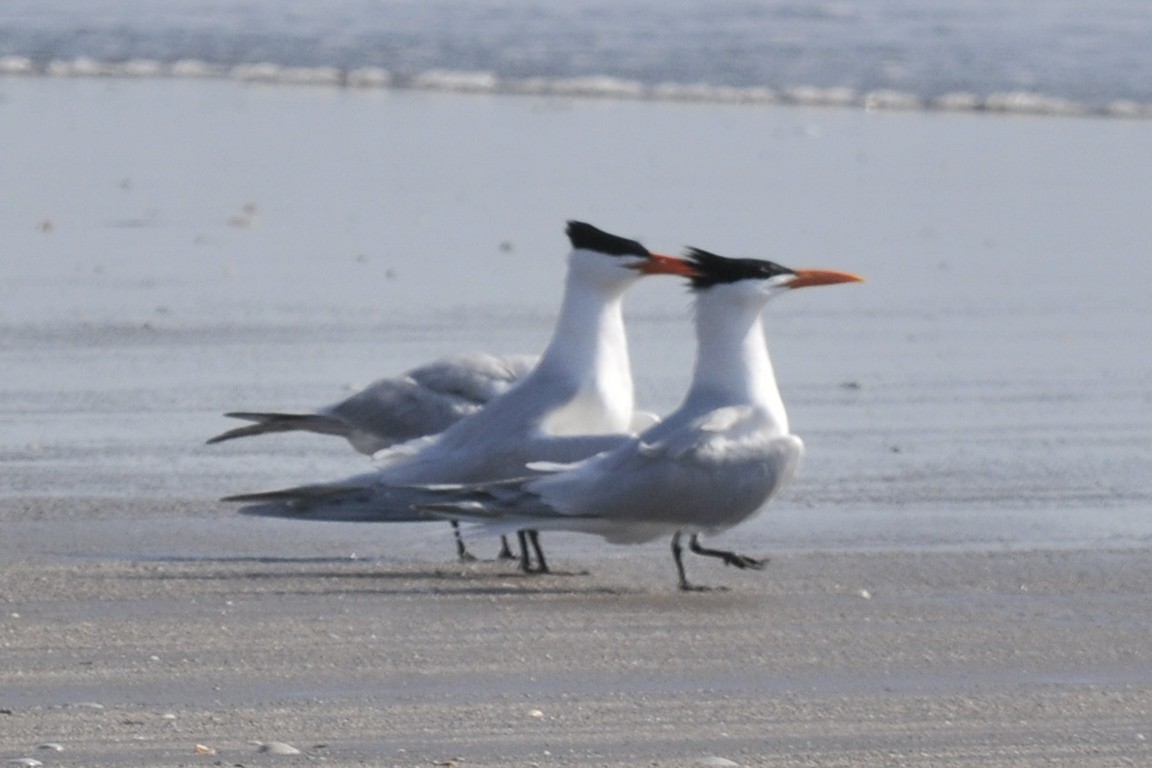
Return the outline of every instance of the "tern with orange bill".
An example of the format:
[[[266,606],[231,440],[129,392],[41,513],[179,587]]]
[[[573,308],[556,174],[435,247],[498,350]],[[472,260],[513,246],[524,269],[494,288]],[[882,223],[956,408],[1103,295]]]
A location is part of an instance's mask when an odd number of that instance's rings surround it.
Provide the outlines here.
[[[861,281],[852,274],[822,270],[794,270],[769,261],[727,258],[694,248],[687,256],[696,273],[691,281],[694,295],[697,354],[692,381],[682,405],[657,425],[604,453],[545,475],[497,483],[436,489],[441,499],[421,507],[428,513],[477,524],[482,533],[524,529],[573,531],[598,535],[612,543],[641,543],[670,535],[680,590],[697,590],[684,573],[682,538],[687,537],[690,551],[742,569],[761,569],[766,561],[733,552],[703,547],[699,536],[721,533],[749,519],[786,486],[802,460],[803,442],[792,434],[767,347],[760,311],[768,300],[798,288]]]
[[[693,269],[682,259],[650,252],[637,241],[609,234],[583,222],[569,222],[567,232],[572,246],[561,309],[551,341],[533,370],[505,393],[438,434],[401,443],[374,454],[378,470],[339,481],[263,493],[236,495],[224,500],[250,503],[243,511],[250,514],[311,520],[373,522],[430,519],[412,509],[423,493],[416,485],[484,482],[522,476],[531,462],[572,462],[613,447],[654,422],[656,417],[635,413],[631,370],[622,312],[623,299],[627,289],[644,276],[656,274],[690,275]],[[540,570],[548,570],[538,543],[534,542]],[[526,548],[522,546],[521,566],[530,569]]]

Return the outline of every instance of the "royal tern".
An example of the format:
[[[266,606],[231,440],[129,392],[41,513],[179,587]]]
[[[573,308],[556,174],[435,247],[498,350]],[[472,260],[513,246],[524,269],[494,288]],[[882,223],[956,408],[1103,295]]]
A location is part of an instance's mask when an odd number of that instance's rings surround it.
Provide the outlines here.
[[[232,429],[206,440],[212,444],[254,435],[300,431],[344,437],[358,452],[372,455],[392,445],[439,433],[464,417],[472,415],[490,401],[503,394],[532,370],[541,358],[531,355],[498,356],[482,353],[471,353],[442,358],[392,377],[379,379],[346,399],[309,413],[234,411],[223,415],[254,423]],[[594,250],[598,247],[618,247],[600,245],[597,240],[602,236],[613,237],[582,222],[569,222],[568,235],[574,249]],[[632,409],[630,391],[605,393],[604,410]],[[650,413],[633,413],[631,428],[639,432],[656,420]],[[572,285],[572,292],[585,291],[588,287],[577,278]],[[586,404],[589,411],[597,411],[598,403],[593,399]],[[630,382],[628,371],[622,378]],[[619,405],[626,397],[628,404]]]
[[[379,379],[344,400],[308,413],[230,411],[224,416],[254,422],[224,432],[209,439],[209,444],[255,435],[299,431],[343,437],[359,452],[371,455],[394,444],[437,433],[477,411],[491,400],[505,392],[536,365],[538,357],[530,355],[498,356],[474,352],[442,358],[390,378]]]
[[[582,222],[569,222],[567,233],[572,245],[563,299],[554,333],[537,366],[519,383],[475,413],[459,421],[441,433],[395,445],[374,455],[380,469],[336,482],[262,493],[231,496],[224,500],[253,503],[242,511],[257,515],[331,521],[417,521],[430,519],[412,508],[424,492],[416,485],[484,482],[522,476],[530,462],[573,462],[614,446],[634,434],[638,418],[633,407],[633,387],[622,310],[623,294],[641,277],[652,274],[692,275],[692,269],[681,259],[649,252],[638,242],[609,234]],[[522,566],[528,567],[527,554],[522,552]],[[537,547],[541,570],[547,569]],[[654,419],[640,417],[646,427]]]
[[[687,534],[691,551],[740,568],[761,568],[764,560],[701,546],[699,535],[720,533],[750,518],[788,483],[804,454],[801,438],[792,435],[767,348],[761,317],[762,306],[771,298],[800,287],[859,281],[854,275],[820,270],[793,270],[768,261],[726,258],[693,248],[687,257],[697,273],[691,282],[695,297],[695,327],[698,346],[693,378],[682,405],[656,426],[604,453],[546,475],[496,483],[440,489],[441,501],[421,507],[432,513],[479,524],[490,533],[521,529],[574,531],[600,535],[611,543],[642,543],[670,534],[680,590],[694,590],[683,570],[681,538]]]

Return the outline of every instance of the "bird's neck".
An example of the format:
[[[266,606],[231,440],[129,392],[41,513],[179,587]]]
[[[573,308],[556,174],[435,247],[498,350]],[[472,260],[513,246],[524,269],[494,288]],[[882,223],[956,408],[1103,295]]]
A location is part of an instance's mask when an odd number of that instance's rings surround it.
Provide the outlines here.
[[[543,374],[566,383],[572,394],[571,400],[550,417],[547,429],[555,434],[580,434],[627,431],[632,418],[633,388],[622,310],[623,296],[627,286],[611,286],[570,280],[566,287],[555,332],[541,359],[538,370]]]
[[[761,305],[755,302],[727,302],[724,297],[700,296],[696,304],[697,355],[693,377],[685,404],[709,409],[731,405],[752,405],[763,409],[776,424],[783,435],[789,432],[789,424],[769,355],[761,317]]]

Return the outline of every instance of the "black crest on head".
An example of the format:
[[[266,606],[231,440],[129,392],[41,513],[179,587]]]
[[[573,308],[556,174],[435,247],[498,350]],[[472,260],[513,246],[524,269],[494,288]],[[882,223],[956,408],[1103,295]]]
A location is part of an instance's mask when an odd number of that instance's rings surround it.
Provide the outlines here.
[[[785,274],[795,274],[793,270],[770,261],[752,259],[730,258],[711,253],[697,248],[689,248],[686,254],[687,260],[695,267],[696,275],[690,279],[693,289],[701,289],[720,284],[737,282],[750,279],[763,280]]]
[[[578,221],[569,221],[567,225],[567,235],[574,249],[589,250],[615,256],[630,256],[649,257],[649,251],[637,241],[628,239],[607,233],[589,224]]]

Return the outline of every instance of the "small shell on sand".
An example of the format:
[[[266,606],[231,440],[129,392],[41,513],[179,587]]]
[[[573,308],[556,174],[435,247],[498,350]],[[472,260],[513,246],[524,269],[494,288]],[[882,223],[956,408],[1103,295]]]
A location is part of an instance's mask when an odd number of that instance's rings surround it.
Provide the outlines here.
[[[287,743],[276,741],[264,742],[259,745],[258,752],[263,753],[279,755],[294,755],[301,754],[301,750]]]
[[[717,756],[708,756],[698,760],[696,764],[700,766],[704,766],[708,768],[739,768],[739,764],[729,759]]]

